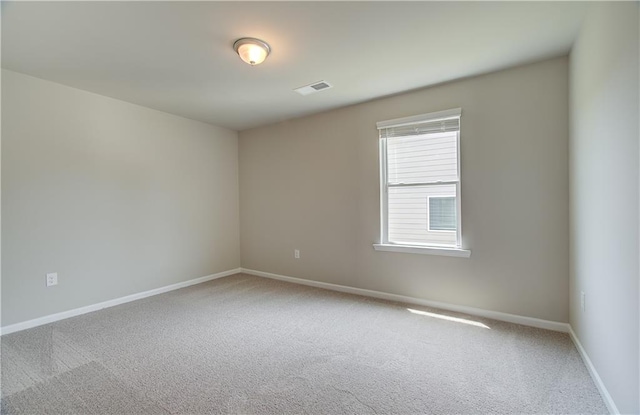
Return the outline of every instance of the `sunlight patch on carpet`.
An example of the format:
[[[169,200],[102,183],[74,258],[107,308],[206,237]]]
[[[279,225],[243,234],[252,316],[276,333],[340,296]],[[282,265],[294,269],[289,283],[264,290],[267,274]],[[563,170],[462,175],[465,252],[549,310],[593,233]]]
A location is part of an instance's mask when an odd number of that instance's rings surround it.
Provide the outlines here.
[[[416,314],[436,318],[454,322],[466,324],[487,329],[490,329],[490,327],[482,323],[462,318],[453,317],[441,314],[439,314],[407,308],[408,311],[414,314]]]

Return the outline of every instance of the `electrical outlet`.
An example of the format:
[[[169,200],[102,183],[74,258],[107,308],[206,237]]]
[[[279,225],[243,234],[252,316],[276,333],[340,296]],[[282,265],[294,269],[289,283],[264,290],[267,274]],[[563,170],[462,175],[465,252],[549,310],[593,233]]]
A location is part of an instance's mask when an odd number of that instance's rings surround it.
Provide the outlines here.
[[[296,249],[294,251],[294,257],[295,259],[299,259],[300,257],[300,250]]]
[[[584,313],[585,310],[585,295],[584,291],[581,291],[580,295],[580,299],[581,309]]]
[[[58,284],[58,274],[56,273],[47,273],[46,276],[46,286],[48,287],[53,286]]]

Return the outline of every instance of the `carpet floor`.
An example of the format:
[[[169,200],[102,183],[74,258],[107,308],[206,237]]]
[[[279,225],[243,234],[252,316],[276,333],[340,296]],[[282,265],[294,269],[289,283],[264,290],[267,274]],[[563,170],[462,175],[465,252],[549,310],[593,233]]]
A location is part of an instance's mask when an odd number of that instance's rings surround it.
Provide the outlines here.
[[[231,276],[1,337],[2,414],[152,414],[267,413],[352,414],[573,413],[608,413],[605,405],[568,335],[465,315],[329,291],[246,275]]]

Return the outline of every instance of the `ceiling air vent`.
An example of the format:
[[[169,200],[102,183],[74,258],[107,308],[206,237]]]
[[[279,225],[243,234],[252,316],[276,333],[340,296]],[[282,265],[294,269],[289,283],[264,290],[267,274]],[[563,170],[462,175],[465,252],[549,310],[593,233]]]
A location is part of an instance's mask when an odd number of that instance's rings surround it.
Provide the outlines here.
[[[294,89],[294,91],[302,95],[308,95],[320,91],[332,88],[332,85],[325,81],[318,81],[311,84],[301,87]]]

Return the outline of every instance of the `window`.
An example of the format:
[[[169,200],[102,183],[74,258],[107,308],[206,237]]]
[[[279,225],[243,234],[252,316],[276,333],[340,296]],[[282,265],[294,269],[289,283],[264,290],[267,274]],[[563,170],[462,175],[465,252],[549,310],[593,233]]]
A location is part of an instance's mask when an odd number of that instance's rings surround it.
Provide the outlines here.
[[[434,113],[380,122],[377,124],[380,134],[381,210],[381,244],[374,245],[378,248],[385,247],[439,248],[461,250],[460,196],[460,181],[459,150],[461,109],[454,109]],[[458,256],[469,256],[464,254]]]
[[[457,208],[455,196],[428,196],[428,231],[451,231],[455,232],[457,228]]]

